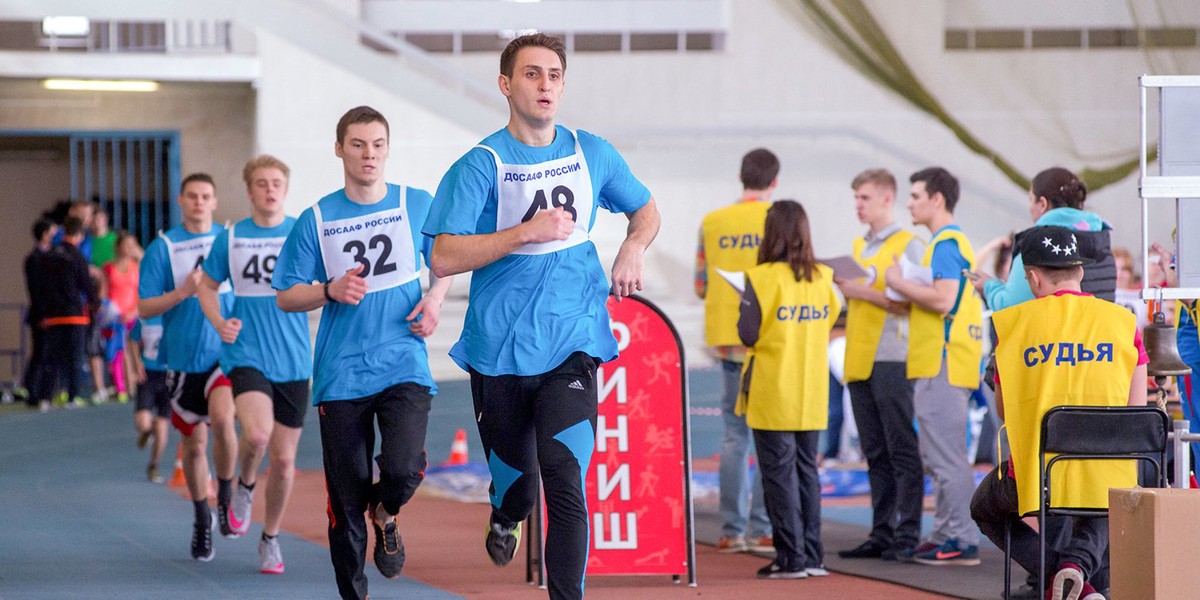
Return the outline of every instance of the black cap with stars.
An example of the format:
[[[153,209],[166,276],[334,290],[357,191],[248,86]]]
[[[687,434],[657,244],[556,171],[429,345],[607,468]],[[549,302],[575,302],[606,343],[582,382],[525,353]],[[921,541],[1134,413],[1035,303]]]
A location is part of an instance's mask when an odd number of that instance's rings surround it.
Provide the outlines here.
[[[1037,226],[1021,233],[1018,248],[1025,266],[1052,268],[1066,268],[1088,264],[1094,261],[1083,257],[1079,253],[1079,244],[1075,234],[1069,229],[1057,226]]]

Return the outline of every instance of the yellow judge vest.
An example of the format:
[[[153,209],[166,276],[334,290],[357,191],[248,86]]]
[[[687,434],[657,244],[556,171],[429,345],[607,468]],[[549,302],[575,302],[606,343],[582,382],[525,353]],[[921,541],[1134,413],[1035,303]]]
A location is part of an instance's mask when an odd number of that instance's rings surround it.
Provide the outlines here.
[[[1125,307],[1090,296],[1065,294],[1034,299],[992,314],[998,337],[996,360],[1003,396],[1004,411],[1018,493],[1019,511],[1024,514],[1039,508],[1038,459],[1042,417],[1054,406],[1126,406],[1139,354],[1135,345],[1136,317]],[[1080,508],[1107,508],[1109,487],[1133,487],[1137,482],[1133,461],[1102,461],[1062,461],[1055,465],[1051,480],[1052,506]]]
[[[744,201],[714,211],[705,216],[702,223],[703,239],[707,273],[707,290],[705,296],[705,323],[706,343],[710,346],[742,346],[737,331],[737,323],[739,315],[740,294],[716,273],[716,268],[732,272],[742,272],[750,270],[758,264],[758,253],[767,213],[771,203],[756,201]]]
[[[871,375],[887,314],[886,310],[868,301],[849,299],[846,326],[846,353],[844,367],[844,382],[864,381]],[[874,280],[867,282],[873,289],[883,292],[886,287],[884,273],[904,251],[914,236],[911,232],[899,230],[888,237],[874,255],[868,258],[862,256],[867,241],[861,237],[854,240],[853,257],[867,271],[874,274]]]
[[[796,281],[789,264],[776,262],[763,264],[748,271],[746,275],[758,298],[762,313],[758,340],[748,353],[742,376],[743,383],[735,412],[746,417],[747,423],[753,429],[781,431],[824,430],[828,421],[828,352],[829,334],[842,306],[833,290],[832,269],[818,264],[813,270],[813,281]]]
[[[949,384],[973,390],[979,386],[982,351],[982,303],[972,284],[961,278],[956,314],[952,317],[928,311],[913,303],[910,315],[907,367],[908,379],[930,378],[938,375],[943,354],[946,358]],[[934,249],[939,242],[950,239],[956,240],[961,254],[968,261],[970,270],[975,270],[976,264],[972,247],[964,234],[959,230],[943,229],[930,241],[923,258],[923,266],[930,267]],[[949,334],[945,331],[949,321]]]

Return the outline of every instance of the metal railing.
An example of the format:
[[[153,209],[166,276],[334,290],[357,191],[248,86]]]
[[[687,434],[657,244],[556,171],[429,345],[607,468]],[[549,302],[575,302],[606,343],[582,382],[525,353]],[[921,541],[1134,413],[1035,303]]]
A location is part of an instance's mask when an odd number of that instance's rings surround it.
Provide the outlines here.
[[[37,45],[25,48],[8,48],[20,50],[34,50],[43,49],[54,53],[61,50],[116,53],[228,53],[232,51],[231,36],[232,21],[217,19],[167,19],[162,20],[128,21],[123,20],[93,21],[89,33],[81,36],[63,36],[52,33],[42,33],[40,23],[28,22],[36,30]]]

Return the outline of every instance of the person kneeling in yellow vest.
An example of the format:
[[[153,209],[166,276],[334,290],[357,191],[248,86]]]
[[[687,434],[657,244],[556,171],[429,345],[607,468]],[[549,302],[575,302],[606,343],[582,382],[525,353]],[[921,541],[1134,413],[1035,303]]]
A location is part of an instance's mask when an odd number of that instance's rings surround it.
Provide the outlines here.
[[[1055,406],[1145,406],[1147,358],[1135,316],[1128,309],[1079,291],[1085,260],[1079,255],[1076,236],[1068,229],[1055,226],[1036,227],[1020,238],[1017,250],[1024,260],[1025,274],[1036,299],[992,314],[997,334],[995,390],[998,410],[1007,427],[1012,457],[983,479],[972,500],[970,512],[983,533],[997,545],[1003,545],[1005,525],[1012,520],[1012,558],[1032,574],[1038,572],[1038,535],[1027,523],[1011,517],[1037,510],[1039,503],[1037,463],[1043,414]],[[1046,597],[1056,600],[1067,597],[1085,600],[1103,600],[1091,583],[1107,562],[1108,518],[1049,518],[1045,524],[1048,540],[1055,540],[1065,526],[1072,531],[1064,548],[1047,548],[1047,566],[1059,565]],[[1092,461],[1084,463],[1063,462],[1052,473],[1053,506],[1106,507],[1108,487],[1130,487],[1136,484],[1136,468],[1128,461]]]

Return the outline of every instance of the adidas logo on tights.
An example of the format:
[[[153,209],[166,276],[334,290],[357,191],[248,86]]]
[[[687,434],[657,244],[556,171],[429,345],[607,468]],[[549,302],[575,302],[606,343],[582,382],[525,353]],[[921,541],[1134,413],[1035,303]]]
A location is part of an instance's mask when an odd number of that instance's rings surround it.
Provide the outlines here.
[[[568,388],[582,391],[586,389],[579,380],[575,380],[567,386]]]

